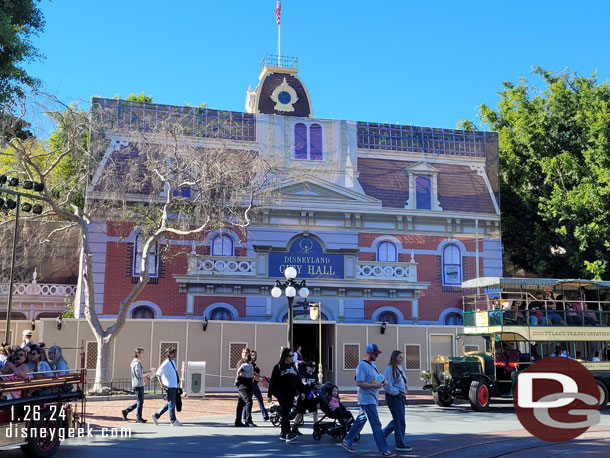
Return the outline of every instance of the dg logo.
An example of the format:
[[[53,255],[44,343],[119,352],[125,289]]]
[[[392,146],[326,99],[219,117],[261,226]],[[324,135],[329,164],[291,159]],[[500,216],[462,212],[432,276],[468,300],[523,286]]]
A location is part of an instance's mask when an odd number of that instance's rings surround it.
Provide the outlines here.
[[[600,422],[599,403],[599,392],[593,375],[581,363],[566,357],[547,357],[536,362],[518,376],[518,381],[514,394],[515,411],[523,427],[533,435],[546,441],[559,442],[571,440],[581,435],[590,427]]]

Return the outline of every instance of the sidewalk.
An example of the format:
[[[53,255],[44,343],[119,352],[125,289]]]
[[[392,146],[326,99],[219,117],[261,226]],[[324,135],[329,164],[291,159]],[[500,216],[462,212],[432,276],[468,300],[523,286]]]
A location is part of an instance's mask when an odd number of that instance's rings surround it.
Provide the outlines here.
[[[220,415],[229,415],[235,413],[237,402],[237,392],[218,392],[216,393],[208,393],[204,399],[198,398],[183,398],[183,411],[176,414],[179,419],[199,418]],[[125,424],[120,412],[134,402],[135,396],[130,399],[94,401],[90,399],[87,403],[87,421],[93,425],[104,427]],[[150,421],[152,415],[166,402],[161,398],[151,399],[146,398],[144,404],[143,417]],[[425,391],[413,391],[408,394],[408,404],[428,404],[433,403],[430,393]],[[356,407],[356,392],[346,393],[342,392],[341,396],[344,403],[347,407]],[[254,399],[253,408],[253,421],[263,423],[259,413],[258,402]],[[135,410],[129,414],[130,423],[135,421]],[[170,421],[167,413],[159,421]],[[385,404],[383,394],[380,398],[380,406]],[[265,396],[266,407],[268,406]]]

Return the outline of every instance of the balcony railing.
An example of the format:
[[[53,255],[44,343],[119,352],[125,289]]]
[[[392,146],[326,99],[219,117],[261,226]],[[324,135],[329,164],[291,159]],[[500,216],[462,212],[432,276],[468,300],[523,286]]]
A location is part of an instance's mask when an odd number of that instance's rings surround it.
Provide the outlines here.
[[[52,297],[74,297],[76,289],[76,285],[64,284],[40,284],[32,282],[33,283],[17,283],[13,285],[13,295],[20,295],[45,296]],[[0,284],[0,295],[8,295],[9,284]]]
[[[242,257],[216,256],[194,255],[189,255],[188,260],[188,275],[223,275],[254,276],[256,273],[256,262],[254,258]]]
[[[413,262],[405,263],[369,262],[358,262],[356,266],[356,277],[360,279],[370,279],[399,280],[413,282],[417,282],[417,263]]]

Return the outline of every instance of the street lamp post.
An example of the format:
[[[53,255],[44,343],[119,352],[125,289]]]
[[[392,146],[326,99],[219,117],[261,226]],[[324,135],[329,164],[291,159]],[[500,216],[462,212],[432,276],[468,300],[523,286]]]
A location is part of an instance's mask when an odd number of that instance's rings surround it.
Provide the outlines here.
[[[10,343],[9,335],[12,309],[12,302],[14,279],[15,262],[16,250],[18,242],[20,209],[27,212],[31,211],[36,214],[42,214],[42,206],[38,204],[33,206],[28,203],[21,203],[21,197],[39,200],[46,200],[44,198],[31,194],[0,187],[0,194],[16,195],[16,202],[9,199],[4,199],[0,196],[0,209],[16,210],[14,224],[14,228],[11,263],[9,278],[9,284],[7,306],[7,313],[5,333],[5,343]],[[0,175],[0,186],[8,185],[14,187],[19,186],[19,180],[16,178],[10,178],[5,175]],[[21,185],[28,190],[32,189],[35,191],[42,192],[44,188],[43,184],[30,181],[26,181]]]
[[[297,283],[295,279],[298,271],[293,267],[287,267],[284,272],[286,281],[282,282],[279,280],[276,281],[276,285],[271,289],[271,295],[275,298],[279,298],[282,294],[283,291],[287,298],[289,307],[288,318],[289,329],[288,340],[289,349],[294,349],[293,334],[293,302],[298,290],[299,296],[305,299],[309,296],[309,291],[304,280],[299,283]]]

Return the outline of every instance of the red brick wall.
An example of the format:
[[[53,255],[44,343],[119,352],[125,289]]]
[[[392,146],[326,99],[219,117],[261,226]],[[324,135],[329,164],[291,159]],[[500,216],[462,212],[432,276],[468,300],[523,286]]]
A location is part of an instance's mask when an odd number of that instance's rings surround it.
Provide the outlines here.
[[[246,317],[246,298],[242,296],[240,297],[218,296],[194,296],[194,314],[197,316],[201,316],[206,308],[212,304],[222,302],[232,305],[237,310],[240,317]]]
[[[436,321],[447,308],[462,308],[461,300],[462,296],[460,289],[442,287],[441,266],[441,256],[416,254],[417,270],[418,281],[431,282],[427,290],[421,291],[421,297],[418,304],[419,321]],[[403,249],[430,250],[436,250],[441,242],[445,241],[448,237],[440,236],[401,234],[391,234],[401,242]],[[406,319],[411,319],[411,302],[397,299],[380,301],[374,300],[365,300],[365,306],[364,315],[365,319],[371,319],[374,312],[377,308],[385,306],[393,306],[400,310]],[[466,279],[476,278],[475,265],[475,257],[463,257],[463,270]],[[374,240],[385,234],[371,233],[359,233],[359,247],[371,247]],[[453,237],[463,243],[469,252],[475,252],[475,240],[472,236]],[[369,261],[375,259],[375,253],[359,253],[358,260]],[[410,253],[401,253],[399,257],[399,262],[409,262],[411,258]],[[479,261],[479,276],[483,276],[483,257]],[[479,253],[483,253],[483,241],[479,238]]]
[[[402,313],[405,320],[411,320],[411,312],[412,310],[411,301],[401,300],[364,300],[364,318],[367,320],[371,320],[374,312],[378,309],[382,307],[393,307],[397,309]]]
[[[184,316],[186,312],[186,294],[180,294],[178,290],[178,284],[173,277],[173,274],[185,274],[187,268],[185,256],[176,254],[184,251],[184,247],[175,247],[170,246],[168,260],[164,262],[164,277],[159,279],[158,284],[148,284],[136,299],[150,301],[158,305],[164,316]],[[107,242],[106,253],[105,283],[103,309],[103,314],[117,314],[119,309],[120,301],[126,297],[135,285],[127,274],[128,243],[122,242]]]

